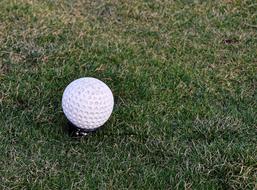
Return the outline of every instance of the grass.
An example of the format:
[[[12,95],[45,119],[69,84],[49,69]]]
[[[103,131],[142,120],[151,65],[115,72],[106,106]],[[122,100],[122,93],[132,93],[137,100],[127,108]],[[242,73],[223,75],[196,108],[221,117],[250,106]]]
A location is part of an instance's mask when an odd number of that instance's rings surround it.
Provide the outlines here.
[[[96,1],[28,1],[1,0],[0,5],[0,149],[0,189],[257,189],[257,64],[256,4],[254,0],[180,1],[130,1],[126,0]],[[72,139],[65,130],[66,120],[61,108],[61,99],[64,88],[73,80],[85,76],[91,76],[101,79],[111,87],[115,96],[115,108],[112,116],[104,128],[94,135],[80,139]]]

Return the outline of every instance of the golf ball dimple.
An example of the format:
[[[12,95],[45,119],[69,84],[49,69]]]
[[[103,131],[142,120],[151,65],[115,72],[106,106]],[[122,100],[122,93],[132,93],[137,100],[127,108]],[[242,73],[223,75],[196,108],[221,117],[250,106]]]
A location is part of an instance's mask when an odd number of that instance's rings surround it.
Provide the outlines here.
[[[74,81],[69,84],[64,91],[62,99],[62,108],[65,115],[69,121],[77,127],[82,129],[93,130],[103,125],[109,118],[112,112],[114,104],[114,100],[113,95],[109,87],[103,82],[97,79],[90,77],[84,77],[86,78],[81,78]]]

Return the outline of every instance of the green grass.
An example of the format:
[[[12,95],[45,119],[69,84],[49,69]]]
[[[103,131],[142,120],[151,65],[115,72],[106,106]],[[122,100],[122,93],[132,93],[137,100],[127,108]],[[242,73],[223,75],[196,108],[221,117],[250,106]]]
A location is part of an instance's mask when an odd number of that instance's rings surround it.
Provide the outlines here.
[[[131,1],[127,0],[93,1],[49,1],[25,1],[4,0],[0,2],[0,182],[0,189],[238,189],[257,189],[257,183],[257,18],[256,11],[257,5],[254,0],[180,1]],[[85,76],[91,76],[101,79],[112,88],[115,98],[115,108],[112,116],[104,128],[93,135],[80,139],[72,139],[65,130],[66,120],[61,108],[61,99],[64,88],[73,80]]]

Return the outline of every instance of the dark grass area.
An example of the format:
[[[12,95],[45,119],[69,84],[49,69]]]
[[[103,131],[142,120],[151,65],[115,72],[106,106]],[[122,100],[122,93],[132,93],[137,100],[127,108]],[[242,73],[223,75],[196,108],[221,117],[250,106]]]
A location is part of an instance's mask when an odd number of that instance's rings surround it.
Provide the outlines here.
[[[126,1],[32,1],[5,1],[0,1],[0,157],[0,189],[253,189],[257,188],[257,70],[257,18],[255,1],[232,1]],[[70,138],[66,128],[67,122],[61,110],[61,99],[64,88],[73,80],[85,76],[96,77],[109,85],[115,95],[115,108],[112,116],[103,129],[85,138]]]

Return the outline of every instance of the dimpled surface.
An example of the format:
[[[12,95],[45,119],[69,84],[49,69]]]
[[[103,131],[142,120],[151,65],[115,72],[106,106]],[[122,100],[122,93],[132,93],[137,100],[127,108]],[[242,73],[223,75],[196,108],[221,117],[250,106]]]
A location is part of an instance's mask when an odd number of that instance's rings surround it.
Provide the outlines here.
[[[113,95],[109,87],[103,82],[97,79],[89,77],[84,77],[86,78],[81,78],[74,81],[69,84],[66,88],[63,94],[62,101],[62,105],[63,111],[69,121],[79,128],[85,129],[92,130],[101,126],[107,121],[111,114],[113,109],[114,104],[114,100]]]

